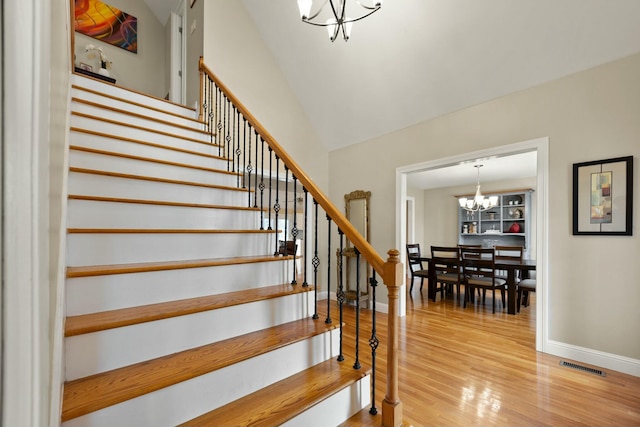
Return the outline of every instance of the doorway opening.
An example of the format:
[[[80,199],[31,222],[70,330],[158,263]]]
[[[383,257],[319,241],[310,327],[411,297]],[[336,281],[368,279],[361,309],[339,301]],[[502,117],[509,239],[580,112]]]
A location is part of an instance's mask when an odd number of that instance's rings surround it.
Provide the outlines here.
[[[548,342],[548,300],[546,291],[548,284],[547,278],[548,252],[548,149],[549,141],[548,137],[531,140],[507,145],[414,164],[396,168],[396,244],[398,248],[405,248],[407,243],[407,182],[410,174],[430,170],[436,170],[455,165],[471,164],[483,159],[500,158],[531,152],[535,152],[536,158],[536,188],[533,196],[536,207],[534,219],[536,223],[534,239],[536,243],[535,251],[532,255],[536,261],[536,276],[537,280],[536,295],[536,350],[544,352]],[[407,286],[402,286],[399,300],[400,304],[399,311],[401,316],[406,316],[406,294]],[[404,250],[400,250],[400,260],[406,264],[406,255]]]

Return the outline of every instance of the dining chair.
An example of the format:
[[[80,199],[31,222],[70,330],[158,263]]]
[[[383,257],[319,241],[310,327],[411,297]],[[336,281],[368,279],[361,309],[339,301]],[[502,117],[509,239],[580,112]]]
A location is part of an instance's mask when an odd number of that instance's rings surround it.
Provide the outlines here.
[[[522,304],[526,307],[529,306],[530,300],[530,292],[535,292],[537,282],[535,277],[529,278],[524,278],[518,283],[517,300],[517,311],[519,312]],[[533,271],[532,274],[536,274]]]
[[[434,274],[436,287],[433,296],[433,301],[435,301],[437,292],[441,291],[441,300],[445,297],[447,288],[457,288],[457,295],[460,295],[461,272],[460,268],[459,247],[435,246],[431,246],[431,264],[435,270]]]
[[[496,299],[496,289],[501,290],[502,298],[502,306],[505,307],[505,298],[506,280],[496,277],[495,260],[495,250],[492,248],[460,248],[460,256],[462,268],[463,280],[465,287],[468,291],[465,294],[464,306],[466,309],[467,301],[474,297],[474,289],[492,290],[492,312],[495,313]],[[485,294],[483,291],[483,298],[482,303],[485,304]]]
[[[429,276],[428,269],[424,268],[421,260],[420,259],[421,255],[420,244],[406,244],[407,257],[407,261],[409,265],[411,276],[410,295],[413,288],[414,280],[417,276],[421,278],[421,282],[420,291],[422,292],[424,281],[426,277],[427,280]]]
[[[496,256],[495,257],[496,261],[515,261],[522,262],[524,252],[524,248],[521,246],[497,245],[496,244],[495,249]],[[498,269],[496,273],[496,277],[503,279],[506,281],[508,280],[508,272],[504,270],[500,270]],[[515,272],[515,280],[516,286],[520,280],[521,276],[521,272],[517,269]],[[482,291],[486,293],[486,289]]]
[[[517,261],[521,262],[523,258],[524,248],[521,246],[515,246],[495,245],[495,260],[510,260]],[[498,270],[497,277],[507,280],[507,272],[503,270]],[[520,280],[519,270],[516,274],[516,283]]]

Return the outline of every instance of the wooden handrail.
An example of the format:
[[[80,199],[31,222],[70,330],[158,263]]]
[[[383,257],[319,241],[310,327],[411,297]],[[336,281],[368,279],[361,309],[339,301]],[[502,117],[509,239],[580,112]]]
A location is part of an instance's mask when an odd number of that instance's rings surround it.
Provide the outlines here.
[[[395,249],[390,250],[386,262],[355,228],[345,216],[316,185],[271,135],[208,67],[207,68],[201,56],[199,64],[201,83],[201,99],[204,73],[215,83],[217,87],[268,145],[275,154],[295,176],[335,223],[372,267],[382,278],[388,290],[389,302],[387,356],[387,393],[382,403],[382,426],[387,427],[399,427],[402,423],[402,405],[398,393],[398,340],[399,330],[398,323],[399,295],[403,280],[404,269],[399,260],[399,251]],[[202,120],[202,102],[199,116]]]
[[[201,71],[207,74],[230,101],[269,146],[278,157],[308,191],[356,248],[378,274],[385,279],[384,272],[384,260],[356,229],[344,215],[329,199],[280,145],[275,139],[257,120],[239,100],[204,63],[203,58],[200,57],[199,66]]]

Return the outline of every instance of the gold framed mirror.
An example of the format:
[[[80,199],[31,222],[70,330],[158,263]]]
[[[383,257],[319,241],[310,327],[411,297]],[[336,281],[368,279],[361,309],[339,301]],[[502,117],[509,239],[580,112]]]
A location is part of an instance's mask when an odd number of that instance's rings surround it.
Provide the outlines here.
[[[345,291],[347,303],[352,301],[364,307],[368,307],[369,294],[367,283],[371,273],[371,269],[366,260],[356,256],[356,252],[350,241],[347,238],[346,247],[342,253],[345,258]],[[356,190],[344,196],[345,200],[345,214],[347,218],[358,232],[369,242],[370,238],[369,212],[371,192],[369,191]],[[363,273],[360,279],[360,292],[357,291],[357,271],[354,264],[359,259],[360,268],[364,267]]]
[[[369,209],[371,193],[370,191],[357,190],[345,195],[345,214],[347,218],[363,237],[368,241],[370,241]],[[347,240],[347,247],[351,247],[351,243]]]

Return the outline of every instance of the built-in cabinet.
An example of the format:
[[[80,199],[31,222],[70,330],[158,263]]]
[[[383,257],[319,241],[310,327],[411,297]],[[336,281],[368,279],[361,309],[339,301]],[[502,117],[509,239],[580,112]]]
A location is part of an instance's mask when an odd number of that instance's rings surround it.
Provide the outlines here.
[[[459,244],[480,244],[486,247],[492,247],[496,245],[515,245],[524,247],[524,254],[527,259],[530,249],[531,227],[531,195],[533,190],[527,189],[518,191],[488,194],[484,196],[498,196],[498,205],[488,210],[471,212],[459,207],[459,219],[458,224]]]

